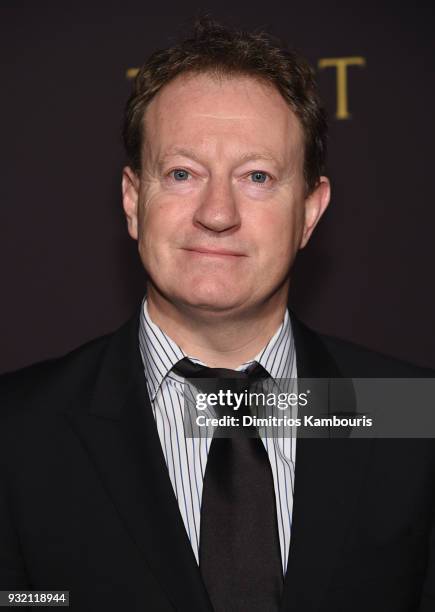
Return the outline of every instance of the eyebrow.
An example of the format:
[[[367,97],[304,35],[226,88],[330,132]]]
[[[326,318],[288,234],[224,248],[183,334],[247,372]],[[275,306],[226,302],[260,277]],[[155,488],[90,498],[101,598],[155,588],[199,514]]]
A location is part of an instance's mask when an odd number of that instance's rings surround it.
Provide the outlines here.
[[[193,150],[188,148],[182,147],[174,147],[162,156],[158,161],[159,168],[164,162],[167,158],[172,157],[177,155],[187,157],[199,163],[202,163],[197,153]],[[260,159],[274,162],[280,165],[280,161],[275,157],[271,154],[267,152],[260,152],[250,151],[242,154],[239,158],[239,162],[241,163],[255,159]]]

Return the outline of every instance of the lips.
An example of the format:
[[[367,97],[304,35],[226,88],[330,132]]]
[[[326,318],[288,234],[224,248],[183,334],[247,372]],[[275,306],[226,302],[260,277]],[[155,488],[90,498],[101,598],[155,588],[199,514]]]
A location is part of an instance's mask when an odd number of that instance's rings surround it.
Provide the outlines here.
[[[185,248],[184,250],[194,253],[203,254],[201,255],[218,256],[242,257],[246,256],[244,254],[233,250],[227,249],[212,249],[204,247],[198,247],[193,247]]]

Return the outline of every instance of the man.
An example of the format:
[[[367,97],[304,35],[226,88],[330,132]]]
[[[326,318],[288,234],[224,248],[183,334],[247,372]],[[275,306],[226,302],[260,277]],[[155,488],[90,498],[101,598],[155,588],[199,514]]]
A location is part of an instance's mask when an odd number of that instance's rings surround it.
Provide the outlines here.
[[[268,35],[235,32],[202,19],[192,38],[151,56],[139,72],[126,112],[124,134],[129,164],[123,171],[123,200],[129,233],[136,241],[149,280],[145,299],[138,312],[125,326],[62,357],[7,376],[3,381],[0,459],[0,589],[69,590],[73,610],[225,611],[294,610],[299,612],[332,611],[426,612],[435,609],[434,520],[435,453],[431,440],[280,439],[245,436],[189,438],[183,426],[185,378],[236,378],[248,390],[253,379],[428,376],[426,372],[310,331],[287,311],[290,270],[298,249],[305,246],[330,201],[330,184],[324,173],[326,126],[311,71],[304,61],[279,47]]]

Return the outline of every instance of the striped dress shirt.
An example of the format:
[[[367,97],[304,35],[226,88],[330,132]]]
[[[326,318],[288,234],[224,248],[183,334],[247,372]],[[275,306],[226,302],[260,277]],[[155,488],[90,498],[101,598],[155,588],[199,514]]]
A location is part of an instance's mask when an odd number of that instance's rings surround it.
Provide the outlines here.
[[[177,362],[187,356],[178,345],[153,322],[149,315],[145,298],[142,305],[139,329],[139,342],[147,387],[158,432],[170,478],[187,534],[197,561],[199,564],[199,548],[200,516],[203,482],[212,437],[187,437],[183,418],[184,390],[184,379],[171,371]],[[268,455],[272,471],[276,502],[277,517],[283,572],[286,573],[291,531],[296,450],[296,438],[282,434],[276,429],[271,429],[274,433],[260,434]],[[253,360],[240,365],[236,370],[246,370],[255,362],[259,363],[273,379],[297,379],[295,347],[289,314],[287,310],[284,319],[274,335]],[[188,356],[195,363],[206,365],[193,356]]]

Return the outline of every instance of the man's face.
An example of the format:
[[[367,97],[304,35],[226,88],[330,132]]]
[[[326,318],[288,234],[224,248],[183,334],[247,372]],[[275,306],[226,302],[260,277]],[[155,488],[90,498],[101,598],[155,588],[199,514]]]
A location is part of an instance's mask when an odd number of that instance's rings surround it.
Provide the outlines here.
[[[181,75],[162,88],[148,106],[145,116],[145,135],[140,178],[126,167],[123,179],[124,206],[131,236],[138,240],[141,259],[151,281],[151,289],[156,290],[173,304],[217,312],[238,312],[265,304],[273,296],[287,294],[289,270],[298,249],[305,244],[329,200],[329,184],[325,177],[311,195],[307,198],[303,173],[304,151],[303,133],[299,121],[276,89],[249,77],[214,78],[208,75]]]

